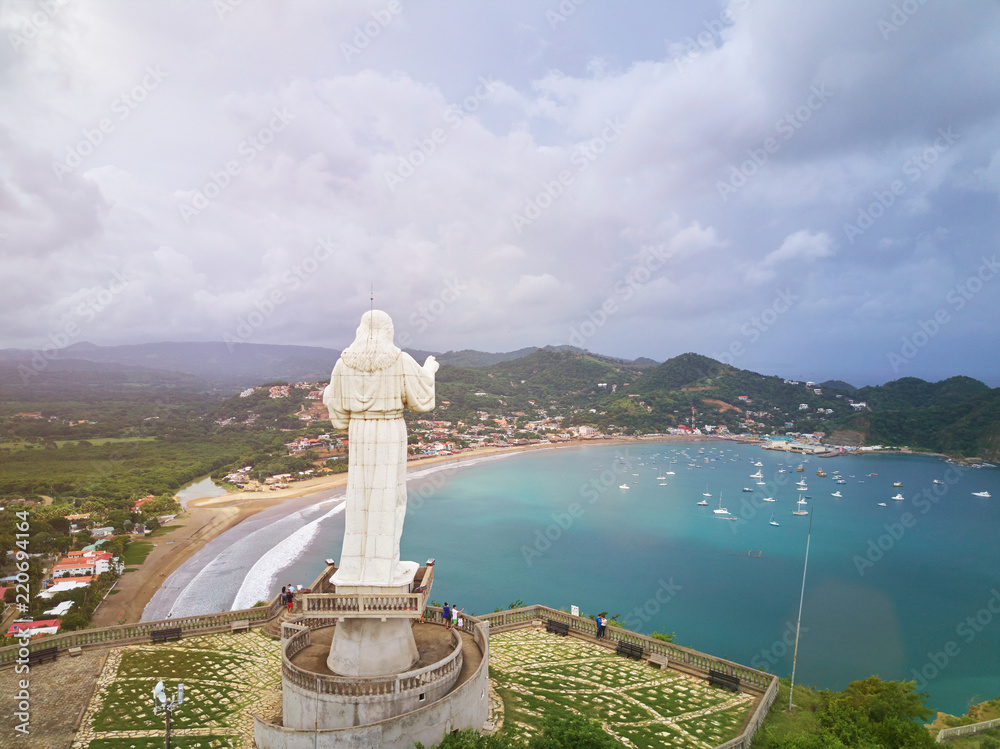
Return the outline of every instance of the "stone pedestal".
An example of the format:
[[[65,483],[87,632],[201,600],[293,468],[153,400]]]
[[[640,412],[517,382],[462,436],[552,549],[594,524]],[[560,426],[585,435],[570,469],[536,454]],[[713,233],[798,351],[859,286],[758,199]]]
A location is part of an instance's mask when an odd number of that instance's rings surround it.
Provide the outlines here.
[[[419,655],[412,633],[412,621],[408,618],[345,618],[338,621],[326,665],[332,672],[345,676],[380,676],[405,672],[417,661]],[[392,586],[375,586],[345,582],[339,571],[331,578],[337,595],[398,595],[412,592],[414,578],[419,566],[413,562],[401,562]]]

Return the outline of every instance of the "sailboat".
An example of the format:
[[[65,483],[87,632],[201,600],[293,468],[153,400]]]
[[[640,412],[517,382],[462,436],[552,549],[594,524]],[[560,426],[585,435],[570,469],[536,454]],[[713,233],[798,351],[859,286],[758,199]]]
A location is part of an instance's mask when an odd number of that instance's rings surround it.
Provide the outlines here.
[[[729,516],[729,512],[727,508],[722,507],[722,499],[721,492],[720,490],[719,507],[713,511],[714,514],[721,515]]]
[[[808,512],[802,509],[802,505],[806,504],[805,500],[800,498],[797,503],[798,509],[792,512],[793,515],[797,515],[801,516],[808,515]]]
[[[708,491],[708,485],[706,485],[706,490],[703,494],[702,496],[705,497],[709,497],[713,496]],[[721,496],[721,491],[720,493],[720,498]]]
[[[780,524],[774,519],[774,515],[773,512],[770,520],[769,523],[774,526],[778,526]]]

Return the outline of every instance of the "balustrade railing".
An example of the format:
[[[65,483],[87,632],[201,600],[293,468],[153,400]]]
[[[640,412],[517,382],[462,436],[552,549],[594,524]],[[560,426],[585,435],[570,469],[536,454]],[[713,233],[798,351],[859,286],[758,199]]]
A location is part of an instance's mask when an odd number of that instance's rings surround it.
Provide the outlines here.
[[[311,642],[308,628],[289,637],[283,644],[282,673],[285,680],[303,689],[323,694],[347,696],[367,696],[399,694],[409,691],[426,689],[431,685],[455,677],[463,666],[462,639],[456,631],[451,634],[452,649],[447,657],[436,663],[398,675],[370,677],[342,677],[326,674],[319,674],[299,668],[291,660]]]
[[[775,677],[770,674],[723,659],[617,627],[609,624],[605,636],[611,642],[624,641],[642,646],[647,653],[666,656],[670,662],[690,667],[701,671],[716,670],[740,678],[741,682],[762,691],[766,689]],[[592,620],[540,605],[482,615],[478,618],[490,622],[492,631],[526,625],[535,620],[552,620],[567,624],[571,629],[590,635],[596,635],[596,623]]]
[[[185,634],[224,628],[236,621],[250,621],[251,625],[263,624],[278,615],[280,604],[276,597],[268,606],[264,606],[203,615],[180,617],[101,628],[77,630],[33,639],[26,647],[30,651],[56,646],[61,650],[73,647],[108,647],[120,644],[126,644],[148,638],[153,630],[164,628],[181,628]],[[0,648],[0,667],[17,662],[22,645],[16,644]]]
[[[950,739],[968,735],[973,735],[993,728],[1000,727],[1000,718],[967,725],[943,729],[938,733],[936,741],[940,743]]]
[[[306,615],[317,614],[337,614],[352,615],[359,618],[376,617],[393,617],[420,618],[426,599],[426,594],[411,593],[387,595],[363,594],[339,594],[321,593],[319,594],[301,594],[302,610]]]

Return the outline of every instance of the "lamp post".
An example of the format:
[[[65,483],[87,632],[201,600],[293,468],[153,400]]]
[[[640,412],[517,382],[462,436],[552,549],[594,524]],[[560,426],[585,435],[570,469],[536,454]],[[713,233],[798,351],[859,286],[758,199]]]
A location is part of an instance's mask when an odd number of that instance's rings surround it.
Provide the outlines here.
[[[154,716],[161,708],[165,714],[165,749],[170,749],[170,729],[172,712],[175,708],[183,703],[184,690],[183,683],[179,683],[175,695],[171,696],[165,693],[163,681],[161,680],[156,685],[153,690],[154,702]]]

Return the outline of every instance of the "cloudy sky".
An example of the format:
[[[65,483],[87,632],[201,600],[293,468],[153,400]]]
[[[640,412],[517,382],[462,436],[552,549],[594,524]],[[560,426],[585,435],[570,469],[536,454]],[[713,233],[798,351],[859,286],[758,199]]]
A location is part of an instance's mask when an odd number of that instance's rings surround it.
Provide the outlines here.
[[[992,0],[849,0],[525,1],[381,0],[344,2],[4,0],[0,13],[0,348],[185,340],[346,346],[370,297],[395,318],[397,341],[418,349],[508,351],[521,346],[570,343],[604,354],[660,360],[692,350],[767,374],[872,384],[910,375],[932,380],[965,373],[999,386],[1000,252],[1000,6]]]

